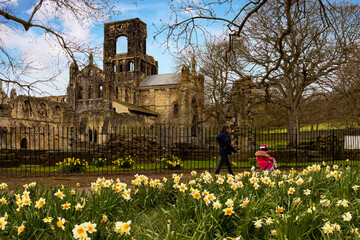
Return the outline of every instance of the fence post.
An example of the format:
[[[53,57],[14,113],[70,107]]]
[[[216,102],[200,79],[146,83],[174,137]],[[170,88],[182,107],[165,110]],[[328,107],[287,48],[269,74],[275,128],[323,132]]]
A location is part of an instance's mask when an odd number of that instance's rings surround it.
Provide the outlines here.
[[[159,160],[160,158],[159,167],[159,171],[161,174],[161,167],[162,151],[162,138],[161,129],[161,125],[158,127],[160,128],[159,131],[160,129],[159,134],[159,143],[160,141],[159,150]],[[157,166],[155,167],[157,168]],[[157,169],[155,170],[157,171]]]
[[[257,145],[257,144],[256,140],[257,142],[256,135],[256,126],[254,129],[254,143],[251,145],[254,145],[255,150]]]
[[[296,158],[295,167],[297,170],[298,166],[298,137],[301,137],[299,136],[298,136],[298,132],[300,135],[300,129],[298,128],[295,132],[295,142],[296,154]]]
[[[332,157],[333,161],[332,165],[334,165],[335,157],[335,142],[334,127],[332,130],[332,141],[333,139],[332,144],[333,142],[332,147]]]

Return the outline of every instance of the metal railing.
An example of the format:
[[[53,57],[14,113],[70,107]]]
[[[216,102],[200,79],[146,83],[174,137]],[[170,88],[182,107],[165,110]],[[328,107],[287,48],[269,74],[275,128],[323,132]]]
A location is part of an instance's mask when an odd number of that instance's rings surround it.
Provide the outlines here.
[[[77,170],[86,173],[105,174],[109,173],[124,172],[168,171],[172,169],[206,169],[210,170],[216,168],[218,161],[218,145],[216,141],[218,129],[214,128],[188,128],[163,126],[143,127],[128,127],[123,126],[114,128],[48,127],[34,127],[28,128],[0,127],[0,172],[9,176],[15,176],[19,174],[54,175],[66,170],[62,162],[68,158],[78,159],[87,165]],[[360,154],[360,129],[336,129],[313,131],[296,131],[293,135],[282,129],[262,129],[250,128],[232,133],[232,143],[239,151],[231,156],[234,168],[249,168],[256,165],[256,159],[254,155],[259,145],[267,143],[270,147],[269,154],[276,158],[279,166],[287,168],[300,168],[315,164],[320,164],[324,162],[329,165],[357,164]],[[176,164],[172,168],[166,160],[173,161],[173,155],[181,160],[181,167]],[[118,160],[124,161],[130,156],[132,164],[120,165]]]

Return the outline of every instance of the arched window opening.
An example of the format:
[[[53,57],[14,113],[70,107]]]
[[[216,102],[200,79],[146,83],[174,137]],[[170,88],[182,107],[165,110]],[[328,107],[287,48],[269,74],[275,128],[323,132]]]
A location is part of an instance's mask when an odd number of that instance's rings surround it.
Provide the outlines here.
[[[45,117],[47,116],[47,111],[46,106],[43,102],[42,104],[41,102],[39,110],[39,115]]]
[[[21,149],[27,149],[27,139],[26,138],[22,138],[20,145]]]
[[[123,67],[121,61],[119,64],[119,72],[123,72]]]
[[[115,74],[117,71],[117,64],[115,62],[113,65],[113,70]]]
[[[92,88],[93,87],[89,86],[88,91],[88,98],[91,99],[92,97]]]
[[[192,99],[191,103],[193,108],[196,107],[196,100],[195,95]]]
[[[89,129],[89,142],[92,142],[92,131],[93,130]]]
[[[57,138],[55,138],[53,142],[53,148],[55,149],[59,149],[59,139]]]
[[[30,110],[30,102],[27,100],[25,100],[23,104],[23,111],[24,113],[28,113]]]
[[[98,98],[101,98],[103,94],[103,87],[101,84],[98,89]]]
[[[97,143],[98,139],[98,135],[97,130],[94,130],[94,142]]]
[[[77,100],[79,100],[83,98],[82,93],[82,87],[78,87],[77,92]]]
[[[173,107],[173,115],[174,117],[178,117],[179,110],[179,106],[178,103],[175,103]]]
[[[89,75],[91,78],[94,74],[94,73],[93,69],[90,69],[89,71]]]
[[[134,71],[134,63],[131,61],[130,60],[127,64],[127,71]]]
[[[155,75],[156,73],[156,68],[154,65],[151,69],[151,75]]]
[[[128,40],[126,36],[121,36],[117,38],[116,43],[116,54],[121,53],[127,53],[128,51]]]
[[[57,105],[55,108],[55,113],[57,116],[60,112],[60,106]]]
[[[117,86],[116,88],[116,99],[120,98],[119,97],[119,90]]]

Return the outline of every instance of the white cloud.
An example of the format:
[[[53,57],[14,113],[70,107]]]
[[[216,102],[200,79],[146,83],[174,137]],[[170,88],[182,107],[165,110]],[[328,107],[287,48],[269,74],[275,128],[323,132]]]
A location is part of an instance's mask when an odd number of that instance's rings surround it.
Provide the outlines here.
[[[1,35],[0,40],[12,54],[15,54],[24,58],[26,63],[36,67],[27,73],[28,77],[24,78],[26,81],[31,82],[38,80],[44,80],[59,74],[59,72],[65,69],[66,71],[57,77],[57,85],[61,90],[56,90],[49,88],[45,91],[49,91],[54,95],[65,94],[68,81],[68,73],[67,68],[69,60],[67,56],[62,48],[53,36],[38,28],[31,28],[27,31],[22,31],[22,28],[16,31],[5,24],[0,24],[1,33],[6,33]],[[58,29],[63,37],[68,42],[70,46],[74,43],[86,46],[91,46],[91,41],[96,37],[89,33],[94,21],[88,19],[82,26],[67,9],[57,9],[53,4],[45,0],[40,12],[39,10],[34,18],[35,22],[48,26],[52,29]],[[33,10],[31,9],[26,13],[30,14]]]

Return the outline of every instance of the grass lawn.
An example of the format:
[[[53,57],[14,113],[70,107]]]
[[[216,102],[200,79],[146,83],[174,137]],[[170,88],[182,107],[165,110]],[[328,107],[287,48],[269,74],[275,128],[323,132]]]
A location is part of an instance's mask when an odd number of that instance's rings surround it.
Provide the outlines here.
[[[122,168],[111,166],[112,165],[101,167],[97,167],[90,165],[85,169],[84,169],[83,173],[106,173],[110,172],[114,173],[119,172],[132,172],[139,171],[156,170],[160,170],[160,165],[159,163],[136,163],[129,168]],[[3,170],[11,172],[15,172],[22,173],[20,172],[29,173],[55,173],[59,172],[59,166],[51,166],[29,165],[24,164],[19,167],[6,168],[2,168]],[[209,169],[216,168],[217,164],[218,164],[218,160],[212,160],[206,161],[197,161],[193,160],[183,161],[182,169]],[[162,169],[161,170],[167,171],[171,169]]]
[[[119,168],[112,166],[99,167],[95,167],[91,165],[79,174],[94,173],[98,174],[102,174],[122,172],[132,172],[161,171],[172,171],[172,169],[160,169],[160,165],[157,163],[143,163],[139,164],[135,164],[130,168]],[[19,173],[28,173],[51,174],[55,174],[59,172],[58,166],[50,166],[28,165],[21,165],[21,167],[15,168],[1,168],[5,171]],[[208,169],[214,169],[217,167],[218,161],[217,159],[213,159],[208,161],[194,161],[196,160],[183,161],[183,165],[180,169],[176,169],[176,171],[183,169],[187,170]],[[255,157],[250,161],[236,161],[232,162],[232,167],[235,169],[257,167],[257,163]],[[279,168],[289,168],[293,167],[300,168],[309,166],[314,164],[313,162],[300,162],[296,163],[290,162],[278,162]],[[354,166],[358,166],[360,161],[352,160],[347,161],[345,160],[336,160],[327,162],[326,161],[326,165],[333,165],[343,166],[347,165]],[[315,164],[323,164],[321,162]],[[225,164],[222,168],[226,168]]]

